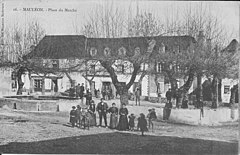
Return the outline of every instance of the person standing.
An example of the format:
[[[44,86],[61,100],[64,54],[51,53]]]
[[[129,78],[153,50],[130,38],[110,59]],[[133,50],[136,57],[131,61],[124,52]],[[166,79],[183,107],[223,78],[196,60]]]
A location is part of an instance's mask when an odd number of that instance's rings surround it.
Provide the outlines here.
[[[139,105],[140,107],[140,92],[139,88],[136,88],[135,93],[135,98],[136,104],[136,106],[138,101]]]
[[[133,113],[129,116],[129,127],[130,131],[134,131],[135,124],[134,119],[135,121],[135,117]]]
[[[118,119],[118,108],[117,108],[115,103],[112,103],[112,107],[110,107],[108,111],[111,115],[110,116],[110,121],[109,128],[114,129],[117,127]]]
[[[70,122],[72,125],[72,127],[75,127],[76,119],[76,109],[75,111],[76,107],[74,106],[72,106],[72,110],[70,112]]]
[[[154,126],[153,121],[157,119],[157,116],[154,108],[151,109],[149,109],[149,114],[147,116],[149,124],[148,125],[149,130],[152,126],[152,133],[153,131]]]
[[[80,87],[81,87],[79,83],[78,84],[76,87],[76,97],[78,98],[80,95]]]
[[[107,113],[108,107],[107,103],[103,102],[103,98],[101,98],[101,100],[98,104],[96,110],[98,111],[99,115],[99,127],[103,126],[102,125],[102,116],[104,119],[106,129],[107,127]]]
[[[172,98],[172,92],[170,88],[166,93],[167,102],[170,103]]]
[[[77,105],[76,114],[76,123],[80,128],[81,124],[81,109],[80,105]]]
[[[84,87],[84,83],[82,83],[82,85],[80,87],[80,92],[79,97],[80,95],[81,103],[83,104],[84,90],[85,90]]]
[[[117,129],[121,131],[124,131],[129,129],[128,119],[127,114],[128,116],[128,109],[126,108],[126,104],[123,103],[122,105],[122,109],[121,107],[119,113],[120,117],[119,120],[119,125],[118,123]]]
[[[89,118],[90,124],[90,126],[96,126],[96,119],[95,108],[95,104],[93,100],[91,100],[90,103],[88,110],[89,114],[90,112],[91,117]]]
[[[143,137],[144,135],[144,131],[148,131],[147,124],[147,120],[145,119],[145,115],[142,113],[141,113],[139,118],[138,119],[138,127],[139,127],[142,134]]]
[[[89,90],[86,95],[86,105],[89,105],[91,100],[92,100],[92,94]]]

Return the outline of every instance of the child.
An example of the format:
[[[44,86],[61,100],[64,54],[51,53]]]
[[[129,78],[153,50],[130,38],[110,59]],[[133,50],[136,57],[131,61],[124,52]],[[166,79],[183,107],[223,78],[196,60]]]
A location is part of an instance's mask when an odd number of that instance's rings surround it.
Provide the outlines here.
[[[133,113],[129,116],[129,127],[130,131],[134,131],[135,123],[134,124],[135,117]]]
[[[140,115],[140,118],[138,118],[138,128],[139,126],[141,133],[142,131],[142,136],[144,136],[144,131],[148,131],[147,126],[147,119],[146,121],[145,116],[142,112]]]
[[[76,114],[76,124],[79,128],[81,124],[81,109],[80,105],[77,105]]]
[[[90,113],[88,112],[88,108],[82,108],[81,124],[81,126],[83,126],[85,130],[86,128],[86,126],[89,131],[90,123],[89,117]]]
[[[154,125],[152,121],[155,121],[153,120],[157,119],[156,113],[154,108],[148,110],[149,112],[147,116],[149,124],[148,127],[150,129],[152,125],[152,131],[153,133],[153,129]]]
[[[72,110],[70,112],[70,122],[72,125],[72,127],[75,127],[76,119],[76,112],[75,108],[77,107],[73,106],[72,105]]]

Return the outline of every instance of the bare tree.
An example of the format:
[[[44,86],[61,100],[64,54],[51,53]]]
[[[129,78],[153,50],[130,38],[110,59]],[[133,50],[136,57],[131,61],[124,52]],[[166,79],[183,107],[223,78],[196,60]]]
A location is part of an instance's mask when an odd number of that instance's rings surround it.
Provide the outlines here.
[[[113,2],[109,3],[105,3],[105,5],[96,5],[92,12],[89,16],[89,18],[82,28],[82,34],[83,34],[88,37],[103,38],[111,38],[120,37],[124,35],[124,22],[125,24],[124,17],[124,12],[119,9],[119,8],[114,6]]]
[[[19,26],[19,24],[14,24],[13,28],[10,28],[6,30],[5,48],[7,48],[8,49],[7,54],[5,57],[7,58],[7,61],[11,62],[14,69],[15,70],[18,83],[18,88],[17,95],[23,94],[22,93],[22,89],[24,84],[21,78],[23,74],[27,71],[29,71],[26,62],[25,64],[24,56],[32,50],[33,50],[34,46],[35,45],[41,40],[44,35],[45,31],[37,21],[36,21],[29,23],[27,27],[23,28],[24,27]],[[29,76],[31,75],[29,72]]]

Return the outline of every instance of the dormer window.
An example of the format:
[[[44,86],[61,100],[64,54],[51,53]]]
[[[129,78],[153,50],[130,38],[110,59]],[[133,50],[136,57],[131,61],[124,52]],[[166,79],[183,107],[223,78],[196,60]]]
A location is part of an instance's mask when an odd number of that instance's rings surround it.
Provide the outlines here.
[[[149,44],[147,50],[148,53],[151,53],[156,43],[157,42],[153,39],[154,40],[150,40],[148,44]]]
[[[58,63],[59,65],[58,60],[52,60],[52,67],[54,68],[58,68]]]
[[[141,51],[140,53],[140,47],[136,47],[134,50],[134,55],[140,55]]]
[[[93,48],[90,48],[90,55],[92,56],[96,56],[97,54],[97,49],[95,47],[91,47]]]
[[[120,47],[122,48],[119,48],[118,53],[119,56],[125,56],[126,54],[126,49],[124,47]]]
[[[162,54],[160,53],[165,53],[165,51],[166,49],[164,44],[162,42],[159,48],[159,53]]]
[[[104,50],[104,55],[107,56],[111,56],[111,49],[108,47],[107,46]]]

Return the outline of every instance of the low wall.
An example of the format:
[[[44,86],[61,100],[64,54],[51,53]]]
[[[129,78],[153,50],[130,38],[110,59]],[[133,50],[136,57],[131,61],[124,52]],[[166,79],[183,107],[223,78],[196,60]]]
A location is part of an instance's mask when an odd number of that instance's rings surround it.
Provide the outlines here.
[[[230,110],[232,109],[226,108],[220,108],[215,110],[211,109],[204,109],[204,117],[200,117],[200,109],[173,109],[171,110],[171,114],[169,120],[170,122],[187,124],[192,125],[200,125],[215,126],[220,125],[225,122],[230,122],[237,121],[239,116],[238,111],[238,109]],[[133,113],[138,117],[140,113],[144,113],[146,117],[148,113],[148,108],[144,107],[138,107],[137,109],[133,106],[128,106],[129,114]],[[163,119],[163,108],[155,108],[155,110],[157,114],[158,119],[161,120]]]
[[[169,118],[169,121],[177,123],[182,123],[192,125],[202,125],[215,126],[220,125],[225,122],[230,122],[237,121],[239,116],[238,111],[238,109],[234,109],[232,110],[228,108],[221,108],[217,109],[204,109],[204,113],[203,117],[200,117],[200,109],[173,109],[171,110],[171,114]],[[163,115],[163,110],[162,108],[158,108],[161,109],[158,114],[161,119]]]
[[[226,122],[233,121],[237,121],[238,119],[238,109],[230,110],[232,109],[226,108],[220,108],[215,110],[213,109],[204,109],[204,116],[200,118],[200,110],[198,109],[172,109],[171,114],[169,120],[175,122],[187,124],[196,125],[211,125],[209,126],[221,125],[221,123]]]
[[[57,111],[57,101],[53,101],[37,100],[28,100],[14,99],[4,98],[0,98],[0,107],[4,106],[2,105],[6,105],[10,108],[14,109],[14,104],[16,105],[16,109],[20,110],[33,111]]]

